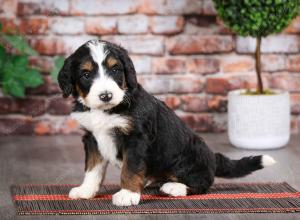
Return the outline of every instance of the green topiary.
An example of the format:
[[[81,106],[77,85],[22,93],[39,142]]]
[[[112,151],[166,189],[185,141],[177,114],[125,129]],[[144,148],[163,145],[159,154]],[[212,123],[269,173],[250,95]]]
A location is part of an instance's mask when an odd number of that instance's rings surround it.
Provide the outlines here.
[[[243,36],[251,36],[257,38],[256,57],[256,69],[258,81],[258,86],[257,90],[261,95],[264,91],[261,76],[260,51],[261,43],[261,38],[271,34],[280,32],[290,23],[292,19],[296,17],[299,12],[300,6],[300,0],[213,0],[219,17],[224,21],[225,25],[232,29],[235,32]]]

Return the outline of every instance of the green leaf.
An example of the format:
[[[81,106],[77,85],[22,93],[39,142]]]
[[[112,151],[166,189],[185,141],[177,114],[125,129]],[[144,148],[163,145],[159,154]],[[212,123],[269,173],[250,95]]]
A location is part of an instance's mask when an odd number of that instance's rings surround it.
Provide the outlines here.
[[[12,62],[14,66],[16,69],[20,69],[21,71],[25,69],[23,68],[27,68],[28,64],[28,57],[25,55],[17,55],[12,57]]]
[[[3,39],[8,43],[14,48],[22,54],[31,55],[37,55],[37,52],[32,49],[28,44],[26,40],[21,36],[9,35],[3,35]]]
[[[54,61],[54,67],[50,74],[53,81],[53,82],[57,82],[57,78],[58,74],[64,63],[64,59],[65,61],[64,57],[58,56],[60,57],[56,57]]]
[[[1,76],[2,69],[4,64],[6,60],[6,53],[5,49],[1,44],[0,47],[0,74]]]
[[[41,75],[37,70],[31,69],[26,69],[25,72],[21,73],[22,75],[24,86],[27,87],[34,88],[42,84],[43,83],[43,79]]]
[[[7,77],[5,78],[9,80],[7,80],[3,81],[3,90],[5,94],[8,94],[16,97],[23,98],[25,95],[25,89],[23,85],[19,82],[15,80],[12,78]],[[10,75],[9,72],[8,75]],[[6,73],[5,75],[7,75]]]
[[[0,23],[0,31],[1,31],[3,27],[2,23]]]

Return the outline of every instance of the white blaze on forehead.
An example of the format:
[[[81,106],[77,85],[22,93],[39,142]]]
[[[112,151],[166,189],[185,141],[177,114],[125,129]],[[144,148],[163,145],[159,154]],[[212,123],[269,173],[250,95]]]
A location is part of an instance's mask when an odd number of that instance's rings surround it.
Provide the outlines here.
[[[99,70],[99,74],[103,76],[104,74],[104,70],[102,64],[105,59],[107,55],[107,54],[104,47],[105,47],[105,43],[104,42],[94,41],[90,41],[88,44],[88,46],[90,50],[91,55],[95,63],[96,62],[98,64]]]

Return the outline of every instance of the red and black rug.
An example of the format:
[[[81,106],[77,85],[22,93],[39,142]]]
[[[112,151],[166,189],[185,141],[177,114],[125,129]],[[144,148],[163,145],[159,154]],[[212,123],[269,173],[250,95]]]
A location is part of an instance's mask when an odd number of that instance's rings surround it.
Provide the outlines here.
[[[120,189],[115,185],[106,185],[102,187],[98,194],[94,199],[86,200],[73,200],[68,197],[68,192],[75,185],[13,185],[11,188],[12,196],[18,215],[47,215],[51,214],[60,215],[114,214],[147,214],[176,213],[237,213],[278,212],[300,212],[300,192],[299,192],[286,183],[237,183],[233,184],[215,184],[210,190],[208,194],[202,195],[196,195],[181,197],[170,197],[159,194],[159,187],[150,187],[145,189],[139,205],[127,207],[118,207],[113,205],[111,201],[112,195]]]

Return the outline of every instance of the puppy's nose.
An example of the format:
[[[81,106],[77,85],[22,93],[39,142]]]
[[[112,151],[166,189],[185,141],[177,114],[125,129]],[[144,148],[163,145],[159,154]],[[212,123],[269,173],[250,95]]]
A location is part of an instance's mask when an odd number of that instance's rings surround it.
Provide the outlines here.
[[[108,102],[112,99],[113,95],[111,92],[109,92],[105,91],[105,92],[100,94],[99,96],[100,100],[104,102]]]

